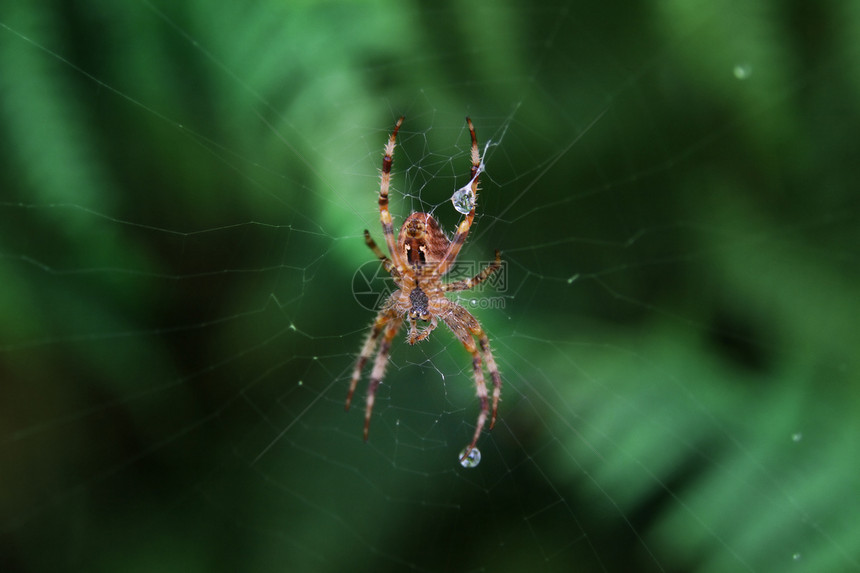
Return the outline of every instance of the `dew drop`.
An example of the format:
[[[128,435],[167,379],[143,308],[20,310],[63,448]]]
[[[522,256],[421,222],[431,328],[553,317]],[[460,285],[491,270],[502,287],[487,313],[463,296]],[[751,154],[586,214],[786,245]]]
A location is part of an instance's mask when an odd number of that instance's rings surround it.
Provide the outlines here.
[[[803,437],[802,433],[798,432],[791,435],[793,436],[791,437],[793,442],[800,442],[803,438]]]
[[[739,64],[734,67],[733,72],[735,78],[739,80],[743,80],[748,79],[751,75],[752,71],[752,67],[748,64]]]
[[[457,190],[451,197],[451,201],[455,209],[462,214],[468,214],[475,206],[475,198],[470,185],[467,185]]]
[[[466,453],[468,446],[460,452],[460,453],[458,458],[462,467],[467,468],[473,468],[479,465],[481,458],[481,454],[478,448],[473,448],[466,456]]]
[[[797,552],[792,555],[792,559],[795,561],[800,561],[802,556],[801,557],[801,553]]]

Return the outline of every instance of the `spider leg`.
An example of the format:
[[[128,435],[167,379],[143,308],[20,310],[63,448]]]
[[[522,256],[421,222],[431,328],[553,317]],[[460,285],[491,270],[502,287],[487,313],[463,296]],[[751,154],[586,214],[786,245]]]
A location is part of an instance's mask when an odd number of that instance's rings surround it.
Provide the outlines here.
[[[453,282],[442,285],[442,290],[448,292],[468,290],[478,285],[499,269],[501,265],[500,252],[496,249],[495,256],[495,260],[487,266],[478,274],[471,278]]]
[[[452,302],[450,311],[444,318],[446,324],[460,341],[472,357],[473,372],[478,396],[481,404],[481,410],[478,417],[474,434],[471,443],[466,449],[461,460],[465,459],[476,445],[489,413],[489,403],[487,389],[483,372],[481,355],[485,347],[482,339],[480,352],[473,337],[475,329],[483,333],[478,321],[464,308],[458,304]],[[500,376],[499,383],[494,389],[494,401],[493,424],[495,420],[495,408],[500,390]],[[493,360],[493,370],[498,374]],[[494,386],[497,380],[494,376]],[[491,361],[493,355],[489,355]]]
[[[431,316],[429,325],[420,331],[418,329],[417,320],[410,317],[409,321],[410,327],[408,338],[408,343],[412,345],[427,338],[431,332],[435,329],[438,323],[436,316]]]
[[[378,338],[384,327],[396,316],[392,310],[383,310],[378,314],[366,339],[355,365],[350,383],[345,405],[345,411],[349,410],[355,389],[360,378],[363,369],[367,361],[373,353],[377,343]]]
[[[384,254],[372,238],[368,230],[364,229],[364,235],[365,243],[381,261],[384,269],[393,275],[398,277],[400,276],[395,267],[394,264],[389,257]]]
[[[477,202],[477,195],[479,183],[479,171],[481,167],[481,158],[475,131],[471,119],[467,117],[466,119],[469,129],[472,143],[471,148],[471,159],[472,165],[470,174],[472,195],[474,199],[471,209],[464,219],[459,225],[447,251],[442,259],[438,264],[436,271],[439,276],[444,274],[457,257],[462,246],[466,240],[475,215],[475,206]]]
[[[368,438],[370,421],[375,398],[376,391],[383,377],[386,368],[392,340],[401,326],[403,319],[400,317],[394,317],[387,325],[375,359],[374,365],[371,374],[366,401],[365,420],[363,435],[366,442]]]
[[[405,265],[399,252],[396,247],[393,224],[388,205],[389,201],[390,175],[397,134],[404,119],[402,115],[397,121],[385,147],[381,173],[381,182],[378,202],[379,206],[381,223],[387,246],[393,260],[393,266],[402,277]]]
[[[497,413],[501,390],[501,376],[490,347],[488,337],[479,324],[474,328],[470,329],[473,334],[478,337],[481,350],[493,383],[493,390],[492,413],[489,429],[493,429],[497,418]]]
[[[497,365],[491,350],[488,337],[477,319],[463,307],[452,302],[454,314],[458,316],[458,320],[468,329],[469,333],[478,339],[482,355],[493,383],[493,393],[492,412],[490,424],[490,430],[494,427],[497,416],[498,406],[501,390],[501,376]],[[483,393],[486,397],[486,388]],[[482,408],[485,406],[482,399]],[[479,397],[481,393],[479,388]]]

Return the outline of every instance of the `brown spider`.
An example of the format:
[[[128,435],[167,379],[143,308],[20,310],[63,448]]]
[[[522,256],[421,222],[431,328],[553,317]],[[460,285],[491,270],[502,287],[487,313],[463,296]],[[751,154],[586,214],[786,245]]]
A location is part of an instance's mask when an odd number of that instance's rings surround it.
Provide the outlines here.
[[[401,227],[395,243],[392,219],[388,208],[390,175],[397,134],[404,118],[399,117],[384,149],[379,197],[380,221],[391,258],[385,255],[371,237],[368,230],[364,231],[365,243],[381,261],[384,269],[390,273],[397,287],[381,308],[367,337],[353,371],[345,406],[348,410],[363,367],[373,353],[381,334],[382,338],[370,376],[365,412],[364,439],[367,440],[375,393],[384,375],[392,340],[405,320],[409,321],[408,343],[412,345],[427,338],[441,319],[471,354],[474,377],[481,408],[473,438],[461,459],[466,459],[475,447],[489,412],[488,398],[482,364],[483,360],[492,379],[494,389],[490,430],[495,425],[501,388],[501,379],[487,336],[477,319],[461,305],[446,298],[444,293],[468,290],[479,284],[501,267],[500,251],[495,251],[495,260],[472,278],[446,283],[441,280],[451,267],[467,237],[474,218],[479,176],[482,166],[474,127],[470,119],[466,118],[471,137],[471,209],[459,225],[452,241],[448,239],[435,219],[428,213],[412,213]],[[420,330],[418,321],[428,324]]]

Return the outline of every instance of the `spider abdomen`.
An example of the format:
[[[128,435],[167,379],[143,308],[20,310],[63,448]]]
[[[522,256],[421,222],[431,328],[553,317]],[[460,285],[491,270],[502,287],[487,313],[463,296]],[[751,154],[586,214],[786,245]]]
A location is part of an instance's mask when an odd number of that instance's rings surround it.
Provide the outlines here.
[[[405,260],[411,265],[418,267],[422,267],[427,264],[437,264],[443,259],[450,246],[450,242],[435,219],[430,214],[417,212],[411,214],[402,225],[398,238],[398,244],[402,246]]]

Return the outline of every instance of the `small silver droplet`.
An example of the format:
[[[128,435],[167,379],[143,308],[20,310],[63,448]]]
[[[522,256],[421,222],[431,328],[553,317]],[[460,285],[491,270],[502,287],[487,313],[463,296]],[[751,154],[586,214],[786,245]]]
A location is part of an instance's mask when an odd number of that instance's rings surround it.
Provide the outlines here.
[[[749,78],[752,73],[752,69],[751,65],[747,64],[739,64],[734,67],[733,72],[734,76],[739,80],[744,80]]]
[[[461,466],[465,468],[473,468],[479,465],[481,458],[481,453],[477,447],[471,449],[467,456],[466,453],[468,446],[460,452],[459,457]]]
[[[457,190],[451,197],[451,201],[455,209],[462,214],[467,214],[475,207],[475,198],[470,185],[467,185]]]

